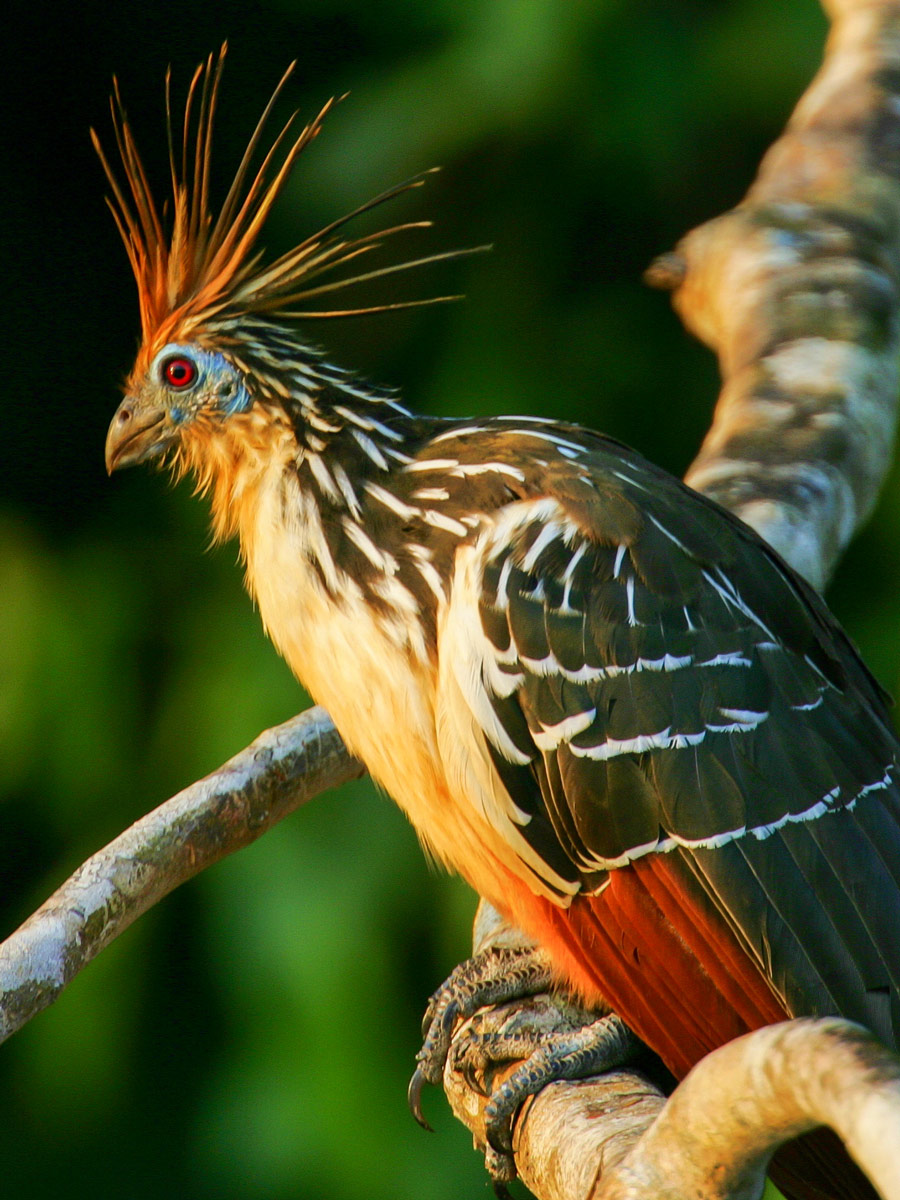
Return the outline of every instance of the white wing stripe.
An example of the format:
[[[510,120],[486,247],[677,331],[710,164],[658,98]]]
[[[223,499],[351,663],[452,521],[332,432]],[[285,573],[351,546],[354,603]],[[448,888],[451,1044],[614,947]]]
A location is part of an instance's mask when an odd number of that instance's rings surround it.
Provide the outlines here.
[[[862,788],[857,795],[846,804],[836,807],[841,790],[837,786],[808,808],[798,813],[787,813],[774,822],[758,826],[743,826],[701,838],[693,839],[671,833],[657,842],[631,848],[619,857],[606,859],[598,856],[585,863],[588,868],[599,870],[612,869],[623,866],[635,859],[654,852],[667,853],[679,847],[691,849],[715,849],[751,834],[758,840],[764,840],[788,824],[805,822],[817,819],[831,812],[854,809],[857,801],[873,791],[888,788],[891,784],[895,764],[889,764],[883,778]]]
[[[542,723],[542,731],[532,733],[532,738],[536,746],[543,751],[553,751],[563,742],[567,742],[579,733],[590,727],[596,717],[596,707],[587,711],[568,716],[556,724],[549,725]]]
[[[670,726],[658,732],[622,739],[611,738],[592,746],[579,746],[569,743],[568,748],[574,756],[599,761],[604,761],[627,754],[638,754],[657,749],[682,749],[700,744],[708,733],[743,733],[750,732],[765,720],[768,714],[752,714],[759,719],[754,723],[741,722],[725,725],[706,724],[704,730],[691,733],[673,732]]]

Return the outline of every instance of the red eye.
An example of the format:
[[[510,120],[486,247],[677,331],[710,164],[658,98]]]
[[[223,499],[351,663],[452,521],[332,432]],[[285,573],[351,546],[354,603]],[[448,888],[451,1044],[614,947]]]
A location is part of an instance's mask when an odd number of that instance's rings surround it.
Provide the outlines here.
[[[180,390],[188,388],[196,381],[198,372],[196,365],[191,359],[181,356],[176,356],[166,360],[163,365],[162,371],[165,382],[172,388]]]

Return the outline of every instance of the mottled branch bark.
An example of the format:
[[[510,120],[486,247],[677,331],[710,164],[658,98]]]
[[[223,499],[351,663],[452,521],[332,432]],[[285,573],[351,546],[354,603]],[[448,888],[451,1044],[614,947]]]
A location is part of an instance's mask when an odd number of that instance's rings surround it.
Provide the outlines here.
[[[821,586],[857,525],[868,515],[890,460],[898,392],[900,233],[900,1],[828,0],[833,26],[824,64],[741,206],[696,230],[650,269],[650,281],[671,289],[683,322],[718,353],[724,383],[709,434],[686,479],[752,524],[807,578]],[[822,1120],[834,1124],[885,1195],[900,1200],[897,1170],[879,1151],[900,1144],[897,1062],[846,1022],[800,1022],[753,1034],[707,1058],[667,1103],[641,1076],[628,1072],[548,1088],[520,1114],[515,1131],[517,1166],[541,1200],[658,1195],[737,1198],[757,1195],[762,1170],[774,1142]],[[313,709],[264,735],[219,770],[160,806],[88,861],[0,948],[0,1036],[8,1036],[52,1001],[86,963],[154,902],[210,864],[247,844],[318,792],[361,773],[322,710]],[[479,1135],[485,1098],[450,1072],[445,1083],[457,1113]],[[487,1014],[489,1020],[553,1023],[562,1017],[552,1001]],[[483,939],[521,939],[483,907],[476,932]]]
[[[834,1128],[886,1200],[900,1198],[900,1058],[885,1049],[868,1031],[847,1021],[835,1019],[785,1021],[733,1041],[707,1057],[690,1073],[634,1148],[605,1175],[595,1194],[596,1200],[642,1200],[649,1196],[737,1200],[759,1196],[771,1153],[786,1140],[824,1124]]]
[[[893,455],[900,357],[900,108],[900,5],[875,0],[830,0],[824,6],[834,19],[823,66],[799,103],[782,137],[769,150],[745,199],[736,209],[692,231],[676,249],[684,274],[674,293],[674,303],[686,326],[716,351],[724,380],[712,426],[685,480],[751,524],[815,585],[821,587],[859,524],[869,515]]]
[[[260,735],[253,743],[208,776],[186,788],[137,822],[86,861],[26,922],[0,945],[0,1040],[7,1038],[54,1000],[82,968],[145,911],[182,883],[227,855],[252,843],[272,826],[323,791],[364,773],[362,765],[349,756],[327,713],[318,706]]]

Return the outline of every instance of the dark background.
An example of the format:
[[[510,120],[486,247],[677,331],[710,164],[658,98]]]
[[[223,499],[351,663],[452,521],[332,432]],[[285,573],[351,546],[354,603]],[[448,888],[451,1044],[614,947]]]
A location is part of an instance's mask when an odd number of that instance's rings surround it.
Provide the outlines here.
[[[171,62],[179,97],[196,62],[230,38],[217,152],[224,179],[289,59],[300,62],[283,105],[311,116],[329,95],[351,91],[299,168],[265,239],[278,251],[385,186],[436,163],[445,169],[421,191],[396,203],[388,220],[434,218],[437,228],[409,245],[410,252],[492,242],[494,253],[381,285],[380,300],[464,290],[464,304],[314,328],[335,361],[402,389],[410,406],[441,413],[527,412],[584,421],[631,443],[678,474],[686,468],[707,425],[717,383],[713,358],[683,334],[664,297],[641,285],[641,269],[689,228],[735,203],[819,62],[825,22],[814,0],[230,0],[141,4],[13,2],[4,18],[1,221],[4,270],[0,466],[0,906],[4,932],[12,929],[86,856],[145,811],[308,703],[264,638],[242,586],[234,546],[208,553],[205,505],[148,470],[106,480],[102,442],[137,340],[137,310],[128,265],[102,198],[106,188],[86,134],[92,123],[110,145],[107,94],[115,71],[152,174],[165,186],[162,76]],[[6,1195],[220,1198],[224,1200],[429,1200],[487,1194],[479,1161],[437,1095],[425,1098],[439,1135],[424,1136],[406,1113],[405,1092],[425,996],[466,952],[473,899],[459,883],[429,873],[411,832],[393,806],[364,783],[321,798],[257,844],[171,896],[102,955],[57,1003],[0,1050],[0,1175]],[[892,479],[875,520],[848,556],[830,597],[884,684],[898,688],[898,479]]]

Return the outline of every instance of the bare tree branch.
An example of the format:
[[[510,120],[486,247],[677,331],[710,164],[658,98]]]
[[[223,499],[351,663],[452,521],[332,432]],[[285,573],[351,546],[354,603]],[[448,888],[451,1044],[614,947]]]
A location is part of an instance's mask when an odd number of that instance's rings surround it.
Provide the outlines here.
[[[825,0],[833,25],[824,64],[741,206],[696,230],[651,268],[650,281],[672,289],[684,323],[718,352],[724,381],[710,432],[686,479],[752,524],[807,578],[821,585],[860,521],[869,513],[890,460],[896,418],[900,346],[897,293],[900,270],[900,98],[895,87],[900,63],[899,0]],[[834,1123],[887,1197],[900,1198],[900,1187],[878,1155],[879,1144],[897,1145],[896,1062],[843,1022],[803,1023],[761,1031],[708,1057],[668,1103],[642,1077],[622,1071],[599,1080],[552,1085],[524,1110],[516,1126],[517,1165],[534,1193],[547,1200],[665,1194],[739,1197],[753,1195],[772,1139],[819,1121]],[[360,774],[323,710],[314,709],[265,734],[230,762],[149,814],[92,858],[0,947],[0,1035],[7,1036],[55,999],[77,972],[135,918],[184,880],[252,840],[321,790]],[[551,1029],[572,1018],[560,1004],[541,1001],[487,1014],[489,1020],[543,1021]],[[485,1098],[458,1078],[446,1080],[458,1113],[478,1133]],[[745,1126],[709,1123],[722,1114],[725,1086],[749,1096]],[[481,910],[480,937],[522,940]],[[819,1084],[825,1045],[830,1077],[845,1090],[827,1095]],[[778,1051],[794,1082],[772,1074]],[[713,1179],[726,1154],[733,1166]]]
[[[896,73],[900,52],[900,6],[893,0],[830,0],[824,5],[834,19],[822,68],[799,103],[782,137],[770,149],[746,198],[736,209],[690,233],[675,251],[683,270],[673,301],[686,326],[717,351],[724,380],[712,427],[685,481],[741,516],[817,587],[822,585],[859,524],[868,516],[892,459],[897,412],[900,321],[897,280],[900,273],[900,120]]]
[[[687,1077],[667,1102],[640,1074],[616,1070],[595,1079],[550,1084],[524,1107],[514,1142],[517,1167],[525,1184],[544,1200],[642,1200],[663,1195],[668,1200],[750,1200],[760,1195],[771,1155],[783,1143],[823,1123],[837,1131],[886,1200],[900,1198],[900,1166],[896,1157],[900,1130],[900,1061],[867,1031],[845,1020],[835,1019],[789,1021],[740,1038],[706,1057]],[[547,997],[527,1011],[520,1006],[494,1010],[479,1022],[479,1032],[559,1031],[563,1008]],[[459,1087],[455,1077],[450,1089],[454,1106],[466,1104],[467,1123],[484,1140],[483,1109],[470,1103],[475,1091]],[[496,1075],[495,1084],[511,1072],[511,1066]]]
[[[349,756],[327,713],[317,706],[266,732],[216,771],[176,795],[145,816],[85,862],[24,924],[0,945],[0,1041],[14,1033],[34,1015],[52,1003],[85,965],[139,916],[175,888],[229,854],[250,844],[275,824],[325,790],[363,774],[363,766]]]
[[[900,1060],[860,1026],[836,1018],[785,1022],[736,1039],[701,1061],[679,1087],[654,1122],[628,1155],[604,1176],[595,1200],[641,1200],[648,1196],[664,1196],[669,1200],[693,1200],[700,1195],[711,1200],[747,1200],[760,1194],[771,1155],[782,1143],[822,1124],[834,1128],[886,1200],[900,1199],[900,1166],[897,1155],[900,1135]]]

